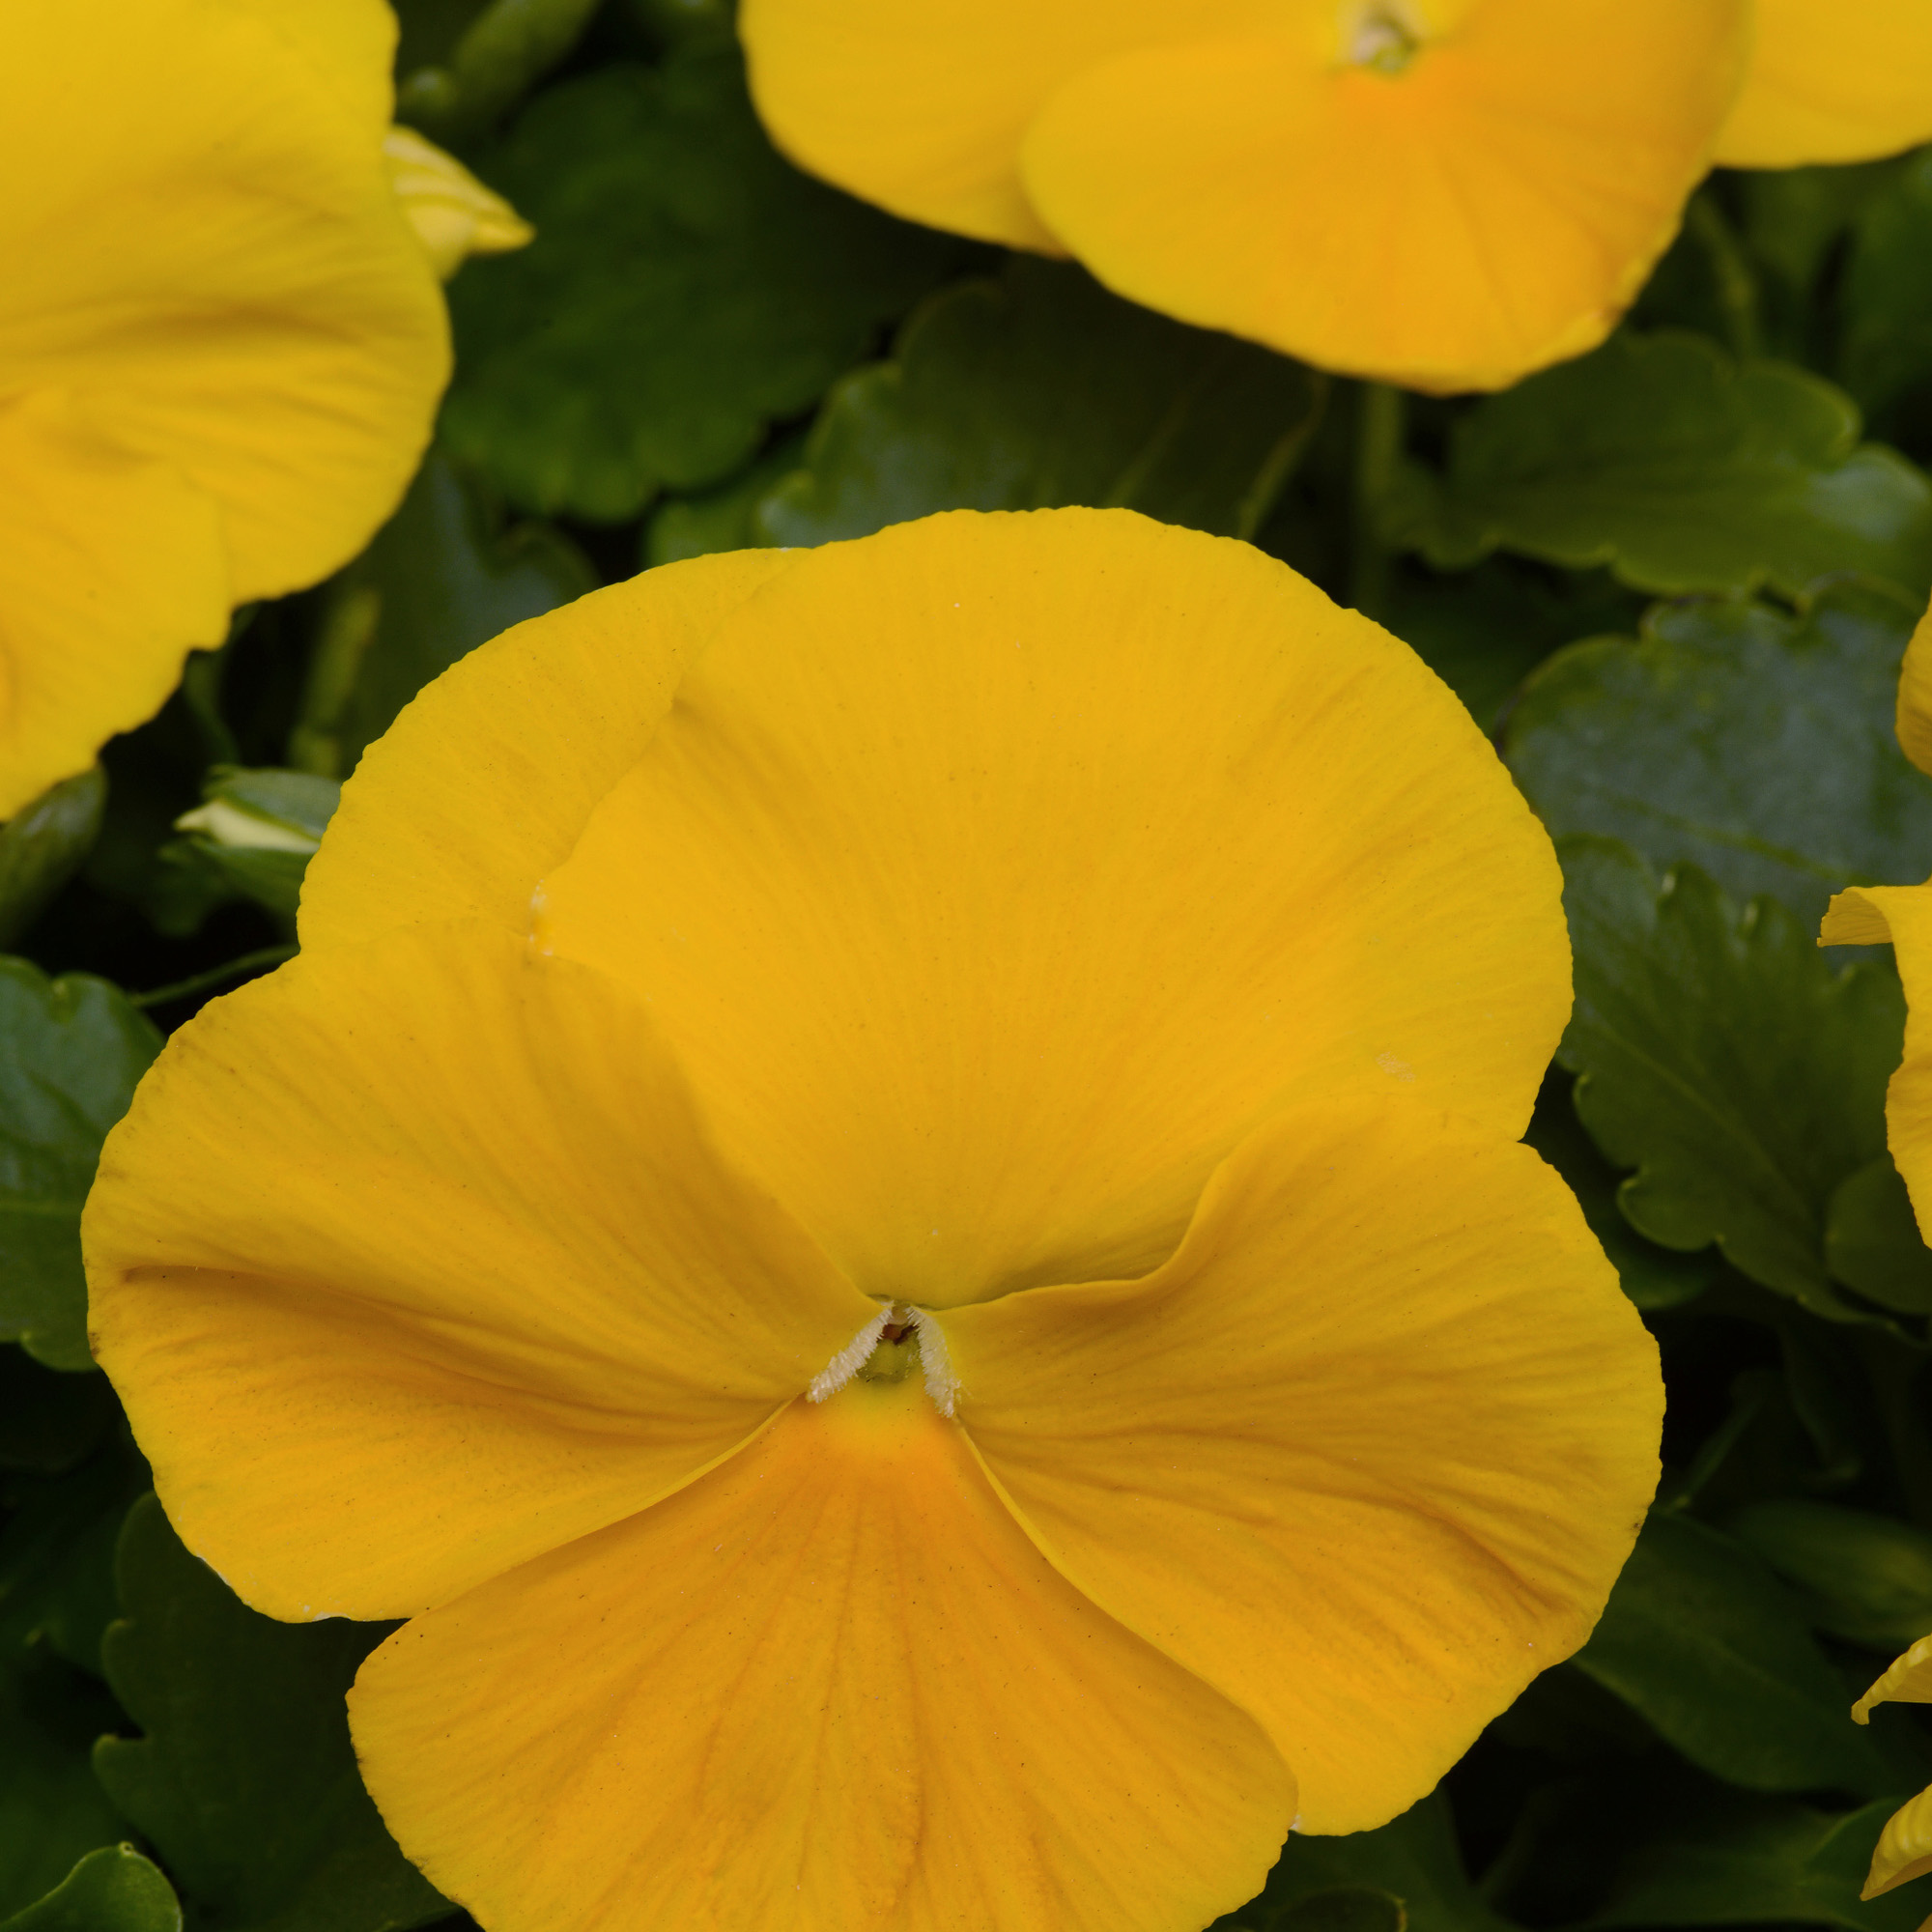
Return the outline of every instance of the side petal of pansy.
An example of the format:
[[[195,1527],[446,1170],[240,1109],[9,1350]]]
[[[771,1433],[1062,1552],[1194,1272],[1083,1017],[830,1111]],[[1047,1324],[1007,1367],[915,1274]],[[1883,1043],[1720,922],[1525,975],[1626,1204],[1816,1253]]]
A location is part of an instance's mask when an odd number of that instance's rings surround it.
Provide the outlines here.
[[[448,368],[447,324],[437,280],[388,187],[365,86],[353,105],[305,34],[293,37],[224,0],[69,0],[26,9],[11,25],[10,57],[0,70],[0,174],[16,185],[0,213],[0,252],[35,267],[0,291],[0,384],[12,391],[65,387],[128,451],[173,462],[221,505],[239,601],[309,584],[354,554],[396,502],[420,454]]]
[[[1092,1605],[1042,1559],[991,1491],[955,1425],[939,1416],[915,1378],[889,1383],[856,1381],[821,1406],[799,1403],[737,1456],[642,1515],[532,1563],[407,1625],[367,1661],[349,1698],[364,1779],[402,1848],[442,1890],[500,1932],[610,1932],[647,1923],[710,1932],[778,1925],[812,1932],[1157,1932],[1202,1925],[1258,1891],[1291,1824],[1294,1781],[1251,1718]]]
[[[1919,0],[1835,0],[1828,7],[1811,0],[1755,0],[1753,45],[1745,82],[1718,142],[1714,159],[1726,166],[1779,168],[1811,163],[1841,163],[1887,156],[1932,137],[1932,11]]]
[[[59,395],[40,393],[0,404],[0,819],[8,818],[52,783],[87,767],[103,741],[151,718],[179,679],[187,650],[219,644],[228,625],[229,579],[219,516],[213,501],[164,462],[129,454],[95,432]],[[102,530],[116,531],[116,542],[102,544]]]
[[[1423,1795],[1539,1671],[1567,1658],[1585,1639],[1631,1548],[1656,1482],[1662,1399],[1656,1349],[1561,1180],[1532,1151],[1393,1099],[1374,1111],[1319,1109],[1270,1122],[1217,1173],[1177,1255],[1149,1280],[1038,1290],[942,1315],[963,1424],[1002,1492],[1057,1568],[1096,1603],[1254,1715],[1296,1772],[1304,1831],[1340,1833],[1378,1826]]]
[[[381,139],[390,121],[394,105],[393,66],[398,37],[397,17],[386,0],[330,0],[327,6],[291,5],[289,0],[219,0],[224,7],[256,19],[294,46],[355,121],[366,138]]]
[[[1905,1182],[1921,1228],[1932,1227],[1932,880],[1920,886],[1865,887],[1847,890],[1833,897],[1821,926],[1821,946],[1891,944],[1908,1001],[1902,1059],[1887,1089],[1887,1145]]]
[[[1738,84],[1748,13],[1740,0],[1390,0],[1294,14],[1287,25],[1123,53],[1071,77],[1042,107],[1022,144],[1021,178],[1045,225],[1103,282],[1121,294],[1197,325],[1228,329],[1323,366],[1431,390],[1492,389],[1602,342],[1671,239]]]
[[[1918,623],[1903,659],[1895,710],[1895,730],[1902,752],[1921,770],[1932,774],[1932,612]]]
[[[672,702],[679,678],[724,615],[790,562],[777,550],[713,554],[657,568],[515,627],[462,659],[429,685],[362,756],[304,878],[298,926],[304,951],[358,945],[403,926],[477,917],[520,936],[529,931],[532,895],[546,874],[567,858],[595,804],[637,760]]]
[[[648,1504],[746,1441],[875,1313],[771,1202],[721,1165],[636,999],[588,970],[538,958],[506,933],[474,925],[398,935],[364,950],[304,959],[211,1006],[173,1037],[107,1143],[83,1220],[93,1346],[123,1400],[182,1538],[253,1605],[280,1617],[408,1615]]]
[[[637,764],[594,810],[572,856],[546,880],[536,928],[541,945],[621,977],[643,996],[733,1157],[771,1186],[866,1292],[943,1307],[1032,1284],[1142,1273],[1173,1251],[1211,1168],[1260,1118],[1288,1101],[1404,1088],[1517,1136],[1569,1011],[1568,950],[1552,847],[1466,711],[1408,648],[1253,548],[1112,510],[948,514],[801,555],[722,621]]]
[[[1932,1871],[1932,1787],[1902,1806],[1888,1822],[1877,1844],[1861,1898],[1869,1899]],[[1852,1708],[1854,1721],[1867,1724],[1872,1709],[1889,1700],[1932,1704],[1932,1636],[1927,1636],[1894,1661]]]
[[[1250,26],[1263,10],[1252,0],[1200,0],[1182,12],[1166,0],[928,0],[917,8],[883,0],[743,0],[738,18],[754,102],[776,143],[800,165],[904,217],[984,240],[1054,253],[1062,252],[1029,204],[1019,179],[1018,155],[1026,128],[1053,89],[1075,72],[1121,50]]]

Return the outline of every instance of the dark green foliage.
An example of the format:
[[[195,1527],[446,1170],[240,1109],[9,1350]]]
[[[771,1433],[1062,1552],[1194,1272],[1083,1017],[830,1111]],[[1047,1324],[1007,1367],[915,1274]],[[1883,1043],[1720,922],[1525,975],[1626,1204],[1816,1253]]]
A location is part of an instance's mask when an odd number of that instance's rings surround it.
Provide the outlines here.
[[[359,1782],[342,1701],[361,1660],[386,1631],[333,1619],[305,1626],[280,1625],[244,1607],[211,1570],[185,1549],[152,1498],[133,1508],[122,1535],[117,1571],[124,1620],[113,1627],[104,1645],[108,1681],[142,1736],[102,1740],[93,1758],[101,1786],[156,1849],[176,1882],[201,1904],[204,1923],[222,1932],[399,1932],[446,1915],[450,1908],[399,1855]]]
[[[522,507],[611,522],[636,515],[664,488],[691,491],[723,479],[753,454],[768,424],[810,409],[886,324],[932,285],[957,251],[940,237],[892,220],[800,175],[773,152],[749,107],[735,52],[699,45],[656,70],[617,66],[549,89],[526,112],[504,146],[478,160],[482,173],[536,225],[538,240],[519,253],[470,263],[450,289],[460,365],[444,410],[443,433],[452,450],[483,469]]]
[[[24,960],[0,959],[0,1339],[19,1339],[36,1358],[54,1367],[77,1370],[91,1367],[85,1333],[85,1290],[78,1242],[78,1218],[106,1132],[125,1111],[136,1081],[158,1049],[159,1038],[148,1021],[109,983],[82,975],[50,981]]]
[[[84,861],[99,833],[106,798],[106,775],[98,767],[56,784],[0,827],[0,949],[10,948]]]
[[[179,1932],[183,1922],[179,1902],[164,1876],[129,1844],[90,1851],[60,1885],[16,1915],[0,1922],[0,1932]]]

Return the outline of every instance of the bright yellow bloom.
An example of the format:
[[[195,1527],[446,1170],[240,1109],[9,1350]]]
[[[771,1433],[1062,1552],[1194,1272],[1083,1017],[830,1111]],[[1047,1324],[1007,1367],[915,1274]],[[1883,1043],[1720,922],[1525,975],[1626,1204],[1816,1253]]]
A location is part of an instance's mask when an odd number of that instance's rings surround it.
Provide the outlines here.
[[[1932,1870],[1932,1788],[1928,1788],[1894,1813],[1881,1835],[1861,1897],[1867,1900]],[[1867,1723],[1872,1708],[1887,1701],[1932,1702],[1932,1636],[1922,1638],[1890,1665],[1853,1707],[1852,1717],[1860,1724]]]
[[[393,20],[379,0],[336,0],[313,9],[242,0],[28,0],[11,10],[0,75],[0,255],[10,264],[0,299],[0,817],[91,761],[104,739],[150,717],[176,682],[187,650],[219,642],[232,606],[312,582],[354,554],[393,505],[418,458],[447,369],[446,324],[435,280],[388,188],[381,154]]]
[[[350,1703],[364,1776],[404,1850],[496,1932],[788,1926],[817,1932],[1157,1932],[1203,1923],[1257,1890],[1287,1831],[1374,1826],[1414,1801],[1538,1670],[1574,1651],[1597,1616],[1654,1484],[1662,1399],[1654,1350],[1563,1185],[1518,1139],[1570,1004],[1558,874],[1548,842],[1464,710],[1406,648],[1255,550],[1113,510],[942,516],[817,552],[728,554],[667,567],[511,631],[433,684],[357,768],[307,876],[300,958],[177,1033],[106,1149],[86,1221],[95,1337],[186,1543],[270,1614],[412,1619],[366,1662]]]
[[[1932,137],[1932,6],[1912,0],[1755,0],[1753,46],[1744,87],[1719,139],[1715,158],[1724,164],[1750,167],[1846,162],[1889,155]]]
[[[1736,94],[1749,27],[1748,0],[744,0],[739,14],[756,101],[777,141],[802,164],[900,214],[986,239],[1074,255],[1117,292],[1195,324],[1233,330],[1323,366],[1437,390],[1497,387],[1601,342],[1668,242]]]
[[[391,186],[440,279],[447,280],[469,255],[505,252],[526,245],[535,233],[507,201],[491,190],[456,159],[409,128],[396,125],[384,136],[384,152]]]

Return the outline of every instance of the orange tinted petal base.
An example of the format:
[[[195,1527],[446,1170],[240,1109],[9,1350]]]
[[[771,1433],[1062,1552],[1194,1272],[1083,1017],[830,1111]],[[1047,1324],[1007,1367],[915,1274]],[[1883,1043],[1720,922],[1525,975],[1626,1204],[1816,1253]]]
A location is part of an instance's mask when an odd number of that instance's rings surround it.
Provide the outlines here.
[[[1292,1779],[1254,1725],[1230,1704],[1094,1609],[1042,1561],[987,1486],[955,1426],[937,1416],[917,1380],[854,1384],[820,1408],[799,1403],[733,1459],[645,1514],[497,1580],[401,1630],[367,1662],[351,1696],[352,1725],[367,1784],[403,1848],[440,1887],[498,1931],[793,1928],[798,1932],[1162,1932],[1205,1923],[1260,1889],[1294,1805]]]

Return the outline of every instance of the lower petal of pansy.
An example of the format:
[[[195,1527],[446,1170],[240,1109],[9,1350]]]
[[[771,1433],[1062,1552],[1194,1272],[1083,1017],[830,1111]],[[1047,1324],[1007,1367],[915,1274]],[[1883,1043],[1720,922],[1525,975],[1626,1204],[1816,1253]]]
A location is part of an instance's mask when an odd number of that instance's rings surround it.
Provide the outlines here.
[[[218,509],[177,468],[119,449],[91,428],[58,393],[0,402],[0,526],[8,533],[0,554],[0,819],[6,819],[52,783],[86,768],[108,737],[146,722],[174,689],[189,649],[218,644],[227,627],[230,586]]]
[[[1273,34],[1125,53],[1076,75],[1044,104],[1021,150],[1021,179],[1047,226],[1110,288],[1188,322],[1236,331],[1324,366],[1436,389],[1492,388],[1601,342],[1670,239],[1737,84],[1747,10],[1736,0],[1482,0],[1448,6],[1390,3],[1310,9]]]
[[[1304,1830],[1337,1833],[1378,1825],[1422,1795],[1537,1672],[1573,1653],[1594,1625],[1654,1490],[1662,1402],[1656,1350],[1561,1180],[1527,1149],[1463,1129],[1428,1109],[1392,1103],[1382,1112],[1293,1115],[1259,1131],[1216,1174],[1180,1250],[1147,1281],[1036,1290],[944,1316],[963,1423],[996,1480],[1055,1565],[1094,1601],[1255,1715],[1297,1772]]]
[[[985,1483],[955,1425],[939,1417],[917,1379],[855,1383],[821,1407],[800,1403],[731,1461],[643,1515],[510,1574],[405,1627],[370,1658],[351,1695],[351,1722],[366,1782],[402,1847],[440,1888],[499,1932],[675,1926],[695,1932],[1161,1932],[1202,1924],[1258,1890],[1293,1815],[1293,1781],[1250,1719],[1091,1605],[1042,1560]]]
[[[720,1164],[639,1004],[592,972],[547,962],[493,927],[403,934],[361,951],[303,960],[212,1006],[174,1037],[107,1143],[83,1222],[95,1351],[116,1383],[183,1539],[256,1606],[282,1617],[407,1615],[646,1505],[745,1441],[876,1313],[773,1204]]]
[[[1889,1082],[1887,1098],[1887,1138],[1891,1156],[1906,1184],[1921,1228],[1932,1228],[1932,880],[1920,885],[1848,889],[1833,897],[1821,927],[1821,945],[1891,943],[1908,1000],[1902,1062]]]
[[[532,894],[545,875],[567,857],[596,803],[637,760],[670,706],[680,676],[724,616],[787,564],[777,550],[713,554],[653,569],[512,629],[465,657],[417,696],[380,741],[366,749],[304,878],[298,924],[304,951],[365,942],[400,926],[479,917],[521,936],[529,930]]]
[[[953,512],[803,555],[723,620],[636,766],[598,805],[569,859],[545,884],[539,943],[620,977],[646,1000],[728,1150],[775,1191],[867,1292],[944,1308],[1017,1286],[1141,1273],[1173,1252],[1210,1169],[1256,1120],[1288,1098],[1406,1088],[1518,1135],[1569,1010],[1568,949],[1551,845],[1464,709],[1406,647],[1251,547],[1112,511],[1067,509],[1004,517]]]

